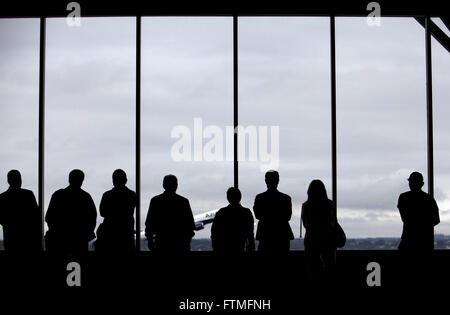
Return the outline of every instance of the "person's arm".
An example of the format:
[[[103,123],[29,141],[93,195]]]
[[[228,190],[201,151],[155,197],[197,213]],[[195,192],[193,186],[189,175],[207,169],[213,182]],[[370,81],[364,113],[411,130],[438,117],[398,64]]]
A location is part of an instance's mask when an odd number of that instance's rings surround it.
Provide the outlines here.
[[[31,210],[30,208],[33,217],[32,221],[33,227],[33,236],[36,240],[36,243],[39,244],[39,250],[42,250],[41,242],[42,224],[42,214],[38,205],[35,197],[33,192],[31,190],[30,192],[30,204]]]
[[[397,207],[399,210],[402,222],[405,222],[406,218],[406,208],[404,204],[403,195],[400,195],[398,199]]]
[[[256,196],[255,199],[253,209],[254,214],[256,219],[261,220],[263,216],[263,205],[261,205],[261,201],[259,196]]]
[[[290,220],[292,216],[292,202],[290,197],[288,196],[287,195],[286,206],[286,220],[289,221],[290,221]]]
[[[221,211],[217,212],[215,217],[212,223],[211,228],[211,237],[212,247],[213,251],[218,249],[218,242],[219,242],[218,238],[220,238],[221,230],[220,226],[221,220]]]
[[[134,216],[135,214],[136,209],[137,205],[137,196],[136,192],[132,191],[132,196],[131,194],[132,198],[131,196],[132,200],[131,201],[132,208],[131,215]],[[140,227],[138,227],[139,231],[137,231],[138,234],[136,235],[140,235]]]
[[[187,222],[188,222],[187,227],[187,233],[190,238],[192,238],[195,234],[195,223],[190,205],[189,200],[186,199],[186,204]]]
[[[152,198],[150,202],[145,224],[146,228],[145,229],[145,233],[148,243],[148,248],[151,250],[155,249],[154,248],[154,220],[155,202],[153,198]]]
[[[45,217],[45,223],[46,221],[49,229],[50,230],[55,228],[55,224],[57,220],[56,218],[57,212],[58,203],[57,200],[57,193],[55,192],[52,196],[50,200],[49,204]]]
[[[301,215],[301,220],[304,228],[307,229],[309,228],[309,222],[307,212],[305,204],[302,204]]]
[[[335,226],[338,224],[337,215],[336,207],[335,207],[333,202],[330,199],[329,204],[330,204],[331,218],[331,224]]]
[[[102,196],[101,202],[100,203],[99,210],[100,216],[105,217],[105,215],[107,215],[109,207],[108,196],[109,195],[105,192]]]
[[[440,223],[439,210],[439,209],[436,202],[434,198],[432,198],[432,210],[431,208],[432,214],[432,223],[434,227]]]
[[[249,252],[254,252],[255,250],[254,228],[254,219],[249,209],[249,215],[247,231],[248,231],[247,236],[246,247],[246,251]]]
[[[216,246],[216,231],[217,221],[215,220],[213,220],[211,227],[211,233],[210,237],[213,251],[215,250]],[[215,218],[216,220],[217,216],[217,214]]]
[[[0,225],[3,225],[4,223],[4,207],[5,201],[3,199],[3,195],[4,194],[0,195]]]
[[[97,213],[95,204],[91,196],[89,194],[88,197],[88,226],[87,224],[88,232],[88,241],[89,241],[95,238],[95,229],[97,222]]]

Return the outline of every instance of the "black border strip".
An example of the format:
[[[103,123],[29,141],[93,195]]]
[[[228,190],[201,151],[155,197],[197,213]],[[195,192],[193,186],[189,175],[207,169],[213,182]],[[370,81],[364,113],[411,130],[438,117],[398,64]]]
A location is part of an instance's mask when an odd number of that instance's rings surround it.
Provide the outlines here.
[[[368,16],[367,5],[372,0],[348,0],[334,1],[330,0],[314,1],[295,1],[283,0],[264,2],[252,0],[237,3],[231,2],[198,0],[194,3],[190,2],[158,1],[147,1],[131,0],[115,3],[105,0],[90,1],[86,0],[78,0],[82,16],[168,16],[219,16],[223,15],[234,16],[269,16],[273,15],[318,16]],[[42,0],[24,4],[19,1],[11,1],[6,5],[2,5],[0,17],[66,17],[68,13],[66,6],[70,1],[58,1]],[[435,17],[443,15],[446,11],[446,2],[437,0],[415,1],[398,0],[400,1],[379,0],[375,1],[380,4],[382,16],[428,16]]]

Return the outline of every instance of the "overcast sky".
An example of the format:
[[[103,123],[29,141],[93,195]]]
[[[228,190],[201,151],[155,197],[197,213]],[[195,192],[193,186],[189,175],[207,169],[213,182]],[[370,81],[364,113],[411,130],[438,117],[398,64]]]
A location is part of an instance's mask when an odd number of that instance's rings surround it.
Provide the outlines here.
[[[418,170],[426,176],[426,119],[424,29],[412,18],[382,18],[380,27],[368,26],[364,18],[336,18],[338,177],[338,216],[349,237],[401,236],[401,223],[396,204],[399,193],[408,190],[406,179],[411,171]],[[111,174],[117,167],[127,171],[130,189],[135,189],[135,18],[89,18],[82,20],[82,27],[68,27],[64,19],[47,19],[45,209],[54,190],[67,186],[68,172],[74,168],[84,169],[86,176],[84,187],[98,205],[103,192],[111,188]],[[179,193],[189,198],[195,214],[226,205],[225,191],[233,184],[233,162],[177,162],[172,159],[171,149],[176,140],[170,136],[173,128],[182,125],[193,130],[194,118],[201,118],[204,126],[214,125],[222,129],[233,124],[233,101],[232,18],[142,18],[142,192],[141,209],[144,223],[150,198],[162,191],[162,177],[170,172],[179,178]],[[279,126],[279,154],[280,190],[293,196],[294,215],[291,222],[295,236],[299,237],[299,215],[309,182],[316,177],[323,180],[331,197],[329,18],[288,18],[240,18],[239,23],[239,123],[244,126]],[[0,19],[0,144],[0,190],[6,190],[6,173],[13,168],[22,171],[24,186],[37,193],[38,70],[39,62],[39,19],[17,20]],[[449,55],[438,43],[433,42],[433,78],[435,138],[435,195],[440,207],[442,220],[436,232],[450,234],[450,109],[449,105],[450,65]],[[258,162],[241,161],[239,183],[243,196],[242,205],[251,208],[256,194],[265,190],[264,175]],[[196,237],[209,237],[209,228],[199,233]]]

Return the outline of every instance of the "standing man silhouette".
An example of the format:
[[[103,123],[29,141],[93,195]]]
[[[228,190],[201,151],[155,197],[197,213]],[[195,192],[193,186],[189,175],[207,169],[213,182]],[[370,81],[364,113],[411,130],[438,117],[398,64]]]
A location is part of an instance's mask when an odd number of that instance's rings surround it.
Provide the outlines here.
[[[173,175],[166,175],[163,180],[163,187],[165,191],[161,194],[156,196],[151,199],[146,221],[146,228],[145,232],[148,242],[149,249],[153,251],[167,254],[174,253],[185,253],[190,251],[190,243],[194,234],[195,225],[190,205],[188,199],[175,193],[178,186],[177,178]]]
[[[239,189],[232,187],[227,190],[227,200],[230,202],[228,206],[220,209],[216,214],[211,229],[211,237],[213,249],[215,253],[224,254],[242,254],[246,252],[253,252],[255,247],[254,240],[254,220],[250,209],[243,207],[240,203],[242,195]]]
[[[95,243],[96,250],[102,252],[111,252],[128,253],[133,252],[135,248],[134,229],[134,212],[136,205],[136,193],[126,186],[127,180],[127,175],[123,170],[117,169],[112,173],[113,188],[103,194],[100,205],[100,214],[104,219],[103,223],[97,228],[97,239]]]
[[[267,187],[266,191],[257,195],[254,203],[253,210],[256,218],[259,220],[256,234],[256,238],[259,242],[258,251],[262,253],[287,253],[290,248],[290,240],[295,239],[289,223],[292,215],[292,204],[290,196],[280,192],[277,188],[279,183],[279,175],[277,171],[272,170],[265,173],[265,180]]]
[[[434,228],[440,221],[438,207],[433,197],[421,190],[424,184],[422,173],[417,172],[412,172],[408,178],[410,191],[400,194],[397,206],[400,212],[401,218],[403,222],[403,230],[399,250],[406,252],[431,252],[434,248]]]
[[[84,180],[84,173],[80,170],[76,169],[69,172],[69,186],[63,189],[58,190],[52,195],[45,218],[49,228],[45,237],[47,250],[53,252],[60,254],[76,255],[84,253],[88,250],[88,242],[95,238],[95,230],[97,213],[95,205],[90,194],[80,188]]]
[[[0,223],[3,227],[4,241],[4,246],[5,250],[16,253],[21,252],[28,254],[30,252],[36,252],[42,250],[41,232],[42,228],[41,213],[39,209],[34,195],[32,191],[21,188],[22,184],[21,173],[17,170],[10,170],[7,175],[7,180],[10,187],[0,195]]]

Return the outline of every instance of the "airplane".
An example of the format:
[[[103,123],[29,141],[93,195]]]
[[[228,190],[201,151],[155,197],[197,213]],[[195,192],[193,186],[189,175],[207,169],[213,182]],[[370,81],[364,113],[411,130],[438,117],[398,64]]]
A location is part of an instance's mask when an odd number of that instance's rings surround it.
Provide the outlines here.
[[[212,223],[214,219],[216,214],[219,210],[219,208],[212,210],[198,214],[194,216],[195,227],[194,230],[197,231],[204,229],[205,225]],[[145,231],[141,231],[140,233],[141,239],[146,239]]]
[[[201,230],[204,228],[204,225],[208,224],[213,222],[214,219],[217,212],[218,212],[219,208],[213,210],[199,214],[194,216],[195,225],[195,229],[196,231]]]

